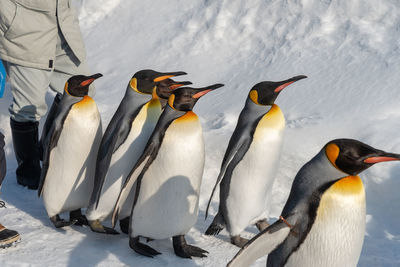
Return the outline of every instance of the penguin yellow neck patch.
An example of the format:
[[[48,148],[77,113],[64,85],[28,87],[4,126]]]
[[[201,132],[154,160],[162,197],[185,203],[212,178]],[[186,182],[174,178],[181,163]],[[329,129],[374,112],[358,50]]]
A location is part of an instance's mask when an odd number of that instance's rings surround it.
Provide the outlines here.
[[[343,195],[358,194],[363,192],[364,190],[364,186],[362,181],[360,177],[358,176],[348,176],[341,179],[332,185],[328,190],[334,193],[339,193]]]
[[[194,121],[192,120],[197,120],[198,118],[196,114],[192,111],[189,111],[187,112],[182,116],[177,119],[176,118],[176,122],[180,123],[185,122]]]
[[[90,97],[86,95],[87,96],[84,96],[82,100],[78,102],[74,105],[75,107],[81,109],[90,107],[91,105],[95,103],[95,101]]]
[[[325,149],[325,152],[328,159],[331,163],[336,169],[340,170],[337,166],[335,162],[339,155],[340,150],[338,146],[336,144],[332,143],[330,144],[328,144]]]

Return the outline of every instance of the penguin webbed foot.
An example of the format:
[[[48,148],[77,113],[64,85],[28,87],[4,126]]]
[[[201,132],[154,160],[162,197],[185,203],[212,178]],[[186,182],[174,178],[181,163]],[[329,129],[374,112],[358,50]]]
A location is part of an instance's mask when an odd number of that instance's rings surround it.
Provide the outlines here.
[[[130,248],[134,250],[135,252],[144,256],[150,257],[152,258],[157,255],[158,255],[162,254],[159,252],[147,245],[140,243],[139,238],[140,237],[131,238],[130,236],[129,244]]]
[[[94,232],[105,234],[108,234],[115,235],[119,234],[119,232],[112,228],[108,227],[102,225],[99,220],[94,220],[96,221],[90,221],[88,222],[91,229]]]
[[[75,226],[76,225],[81,226],[85,225],[89,225],[89,223],[86,217],[86,216],[81,213],[81,209],[76,209],[78,210],[71,211],[69,215],[70,215],[70,221],[76,220]]]
[[[266,221],[268,220],[264,219],[261,219],[263,220],[260,220],[255,224],[257,228],[260,232],[264,230],[271,225]]]
[[[180,257],[185,258],[200,257],[207,257],[207,255],[205,255],[209,252],[198,247],[187,244],[185,239],[183,235],[179,235],[181,236],[174,236],[173,239],[173,244],[174,250],[176,255]]]
[[[67,221],[63,219],[61,219],[59,215],[55,215],[55,216],[50,217],[50,219],[53,224],[56,228],[60,228],[73,225],[74,224],[78,221],[75,220]]]
[[[129,234],[129,219],[131,218],[127,217],[119,221],[121,231],[126,234]]]
[[[206,231],[205,234],[208,235],[218,235],[224,228],[225,227],[224,222],[222,216],[218,213],[215,217],[213,221]]]
[[[231,243],[241,248],[243,248],[245,244],[250,240],[245,238],[244,238],[239,235],[235,235],[237,236],[231,236]]]

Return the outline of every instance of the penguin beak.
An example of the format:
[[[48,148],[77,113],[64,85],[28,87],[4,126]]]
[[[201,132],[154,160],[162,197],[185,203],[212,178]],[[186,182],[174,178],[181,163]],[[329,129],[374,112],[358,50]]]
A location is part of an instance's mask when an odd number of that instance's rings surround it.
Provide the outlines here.
[[[80,83],[80,85],[84,87],[90,85],[94,80],[99,78],[103,76],[101,73],[98,73],[91,76],[88,76],[88,79],[83,81],[83,82]]]
[[[215,85],[208,86],[204,88],[199,88],[200,92],[196,93],[191,97],[197,99],[203,96],[211,91],[212,91],[225,85],[223,84],[213,84]]]
[[[181,71],[177,72],[162,73],[158,73],[157,77],[152,80],[155,82],[159,82],[169,78],[183,75],[185,75],[188,73]]]
[[[375,156],[369,157],[364,160],[364,163],[371,164],[390,161],[400,161],[400,155],[398,154],[382,152]]]
[[[180,87],[187,85],[191,85],[192,83],[190,81],[176,82],[174,81],[172,85],[169,86],[169,89],[174,90]]]
[[[286,87],[291,84],[297,81],[308,77],[304,75],[298,75],[300,76],[296,76],[282,82],[282,84],[275,89],[274,92],[277,93],[281,91]]]

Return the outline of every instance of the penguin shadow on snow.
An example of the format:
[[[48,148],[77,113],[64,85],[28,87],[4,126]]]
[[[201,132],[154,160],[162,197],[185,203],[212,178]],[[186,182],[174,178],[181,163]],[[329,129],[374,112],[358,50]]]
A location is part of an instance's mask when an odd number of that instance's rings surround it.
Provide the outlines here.
[[[122,262],[128,266],[158,266],[168,265],[171,266],[203,266],[195,261],[202,261],[198,258],[188,259],[179,258],[174,252],[171,238],[160,240],[155,240],[145,243],[162,253],[153,258],[149,258],[138,254],[129,247],[129,236],[122,233],[116,236],[99,234],[90,231],[88,227],[80,228],[74,227],[74,229],[86,235],[76,247],[70,253],[68,266],[73,267],[81,265],[85,263],[89,266],[95,266],[107,258],[112,254]],[[172,193],[177,195],[181,194],[180,198],[187,200],[180,203],[174,203],[168,201],[169,198],[164,202],[166,206],[173,205],[182,212],[182,214],[188,213],[192,214],[196,211],[190,201],[190,198],[196,194],[188,178],[184,176],[174,176],[160,186],[156,193],[142,204],[143,209],[151,211],[156,211],[159,219],[166,218],[162,221],[162,225],[168,223],[166,220],[169,212],[165,210],[158,210],[161,208],[154,205],[160,202],[160,196],[170,196]],[[157,223],[150,220],[149,227],[157,227]],[[196,245],[194,241],[189,237],[187,240],[189,244]],[[181,195],[183,191],[187,195]],[[180,219],[176,218],[177,223]],[[142,242],[145,242],[143,238]]]

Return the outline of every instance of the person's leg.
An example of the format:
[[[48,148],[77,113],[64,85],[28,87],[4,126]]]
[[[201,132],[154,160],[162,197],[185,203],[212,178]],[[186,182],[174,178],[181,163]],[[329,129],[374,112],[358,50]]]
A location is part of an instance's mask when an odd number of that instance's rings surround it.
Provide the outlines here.
[[[56,52],[56,58],[54,64],[54,71],[52,74],[50,82],[50,88],[54,91],[62,94],[66,82],[71,76],[78,75],[89,75],[91,74],[87,65],[86,61],[80,62],[73,53],[63,36],[61,32],[59,31],[58,39],[57,43]],[[95,93],[95,89],[93,85],[90,85],[89,90],[89,95],[93,97]]]
[[[50,81],[50,77],[51,71],[42,70],[34,68],[25,67],[7,62],[5,62],[5,66],[13,97],[13,101],[9,108],[10,116],[10,122],[12,133],[14,150],[18,165],[16,170],[17,182],[22,185],[26,186],[30,189],[37,189],[39,183],[41,170],[40,163],[40,154],[38,138],[38,120],[46,113],[47,107],[45,100],[45,94],[48,88]]]

